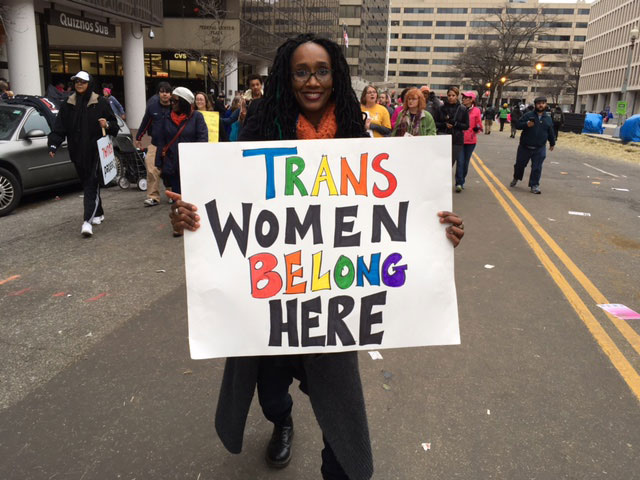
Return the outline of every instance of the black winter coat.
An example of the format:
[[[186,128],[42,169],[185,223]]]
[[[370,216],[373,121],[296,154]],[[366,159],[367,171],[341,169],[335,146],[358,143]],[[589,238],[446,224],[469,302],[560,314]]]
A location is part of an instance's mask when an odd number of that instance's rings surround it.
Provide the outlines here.
[[[452,143],[455,145],[464,145],[464,131],[469,129],[469,119],[468,110],[459,103],[453,104],[446,102],[436,111],[435,121],[438,135],[443,135],[447,134],[452,135]],[[449,130],[446,126],[447,123],[452,124],[453,128]]]
[[[203,116],[200,112],[194,111],[191,116],[187,118],[185,127],[178,138],[170,145],[167,151],[166,156],[162,157],[162,152],[165,146],[171,142],[180,130],[182,124],[177,125],[172,120],[170,115],[164,118],[161,129],[157,134],[155,125],[154,127],[154,141],[158,141],[155,162],[155,166],[161,170],[163,177],[175,175],[179,172],[179,160],[178,147],[179,143],[188,142],[208,142],[208,129]],[[222,124],[219,129],[223,131]]]
[[[159,139],[162,132],[163,125],[166,118],[170,117],[171,109],[170,105],[165,106],[160,103],[159,96],[156,94],[150,98],[147,104],[144,115],[136,135],[136,140],[140,141],[146,132],[151,138],[151,143],[156,146],[160,140]]]
[[[533,149],[545,146],[547,141],[551,146],[555,146],[555,133],[553,129],[553,123],[549,114],[545,111],[542,115],[538,115],[536,111],[530,111],[523,114],[516,126],[518,130],[523,130],[520,139],[520,145]],[[531,119],[534,123],[533,128],[527,125]]]
[[[373,462],[364,399],[358,365],[357,351],[341,353],[283,356],[299,368],[303,369],[307,379],[306,387],[314,413],[321,429],[341,465],[351,480],[369,480],[373,474]],[[216,429],[223,444],[232,453],[241,453],[246,420],[256,387],[261,357],[227,358],[220,391],[215,420]],[[259,112],[248,119],[240,135],[239,141],[266,141],[260,134],[260,126],[263,121]],[[284,134],[288,139],[295,139],[295,131]]]
[[[103,117],[108,123],[106,130],[107,135],[116,136],[120,128],[109,104],[106,100],[91,91],[87,106],[87,136],[80,136],[74,125],[74,120],[77,107],[76,103],[77,95],[73,94],[63,103],[56,117],[53,128],[48,137],[48,143],[50,151],[56,151],[66,137],[67,140],[69,156],[74,165],[82,182],[91,175],[96,174],[99,161],[97,142],[103,135],[98,120]]]

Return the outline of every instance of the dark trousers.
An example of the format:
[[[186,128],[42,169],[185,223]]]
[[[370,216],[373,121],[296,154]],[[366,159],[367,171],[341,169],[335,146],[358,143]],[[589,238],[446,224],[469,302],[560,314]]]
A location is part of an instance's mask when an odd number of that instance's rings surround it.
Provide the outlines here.
[[[553,126],[555,137],[556,143],[557,141],[559,132],[560,124],[554,124]]]
[[[518,146],[516,162],[514,166],[514,178],[518,180],[523,180],[524,171],[530,159],[532,164],[529,180],[529,187],[538,186],[540,183],[543,162],[546,157],[546,145],[544,146],[533,149],[529,149],[522,145]]]
[[[463,145],[452,144],[452,166],[456,165],[456,162],[458,162],[462,153],[463,147]]]
[[[455,184],[458,185],[464,186],[465,180],[467,175],[471,157],[474,150],[477,144],[464,144],[462,150],[459,155],[456,170],[456,177]]]
[[[257,385],[259,403],[266,418],[275,424],[282,423],[291,414],[293,402],[288,390],[294,378],[300,380],[300,389],[308,395],[306,374],[299,356],[292,355],[286,356],[261,357]],[[348,480],[348,477],[339,463],[333,451],[323,435],[324,448],[322,452],[322,461],[321,472],[324,480]]]
[[[161,177],[166,188],[177,194],[181,194],[180,181],[180,177],[179,173],[172,175],[162,175]]]
[[[80,178],[83,189],[83,199],[84,213],[83,218],[85,222],[91,222],[92,219],[97,216],[101,216],[104,214],[100,194],[100,186],[102,181],[101,174],[99,170],[99,163],[94,168],[92,167],[87,170],[80,168],[76,165],[76,170]]]
[[[507,122],[507,119],[505,118],[501,118],[499,119],[500,123],[500,131],[503,131],[505,123]]]

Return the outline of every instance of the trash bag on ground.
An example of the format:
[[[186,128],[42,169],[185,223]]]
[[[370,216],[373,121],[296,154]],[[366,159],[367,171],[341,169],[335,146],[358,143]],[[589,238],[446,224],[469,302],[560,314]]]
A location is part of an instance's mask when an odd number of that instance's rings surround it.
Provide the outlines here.
[[[589,133],[602,134],[604,131],[603,123],[603,119],[601,115],[596,113],[587,113],[585,119],[583,128],[582,133]]]
[[[624,142],[640,142],[640,113],[627,119],[621,128],[620,133],[620,139]]]

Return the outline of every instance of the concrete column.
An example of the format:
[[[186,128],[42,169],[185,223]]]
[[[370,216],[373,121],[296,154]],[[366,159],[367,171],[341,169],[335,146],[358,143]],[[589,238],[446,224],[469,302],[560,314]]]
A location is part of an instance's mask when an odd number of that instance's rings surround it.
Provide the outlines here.
[[[15,94],[42,95],[38,54],[37,33],[35,19],[34,0],[4,0],[3,3],[8,7],[4,21],[6,32],[7,57],[9,66],[9,78],[11,89]]]
[[[137,128],[143,118],[146,106],[144,49],[144,45],[142,28],[139,24],[127,23],[121,25],[123,72],[124,76],[125,104],[127,123],[131,128]]]
[[[225,75],[225,97],[229,100],[233,98],[238,88],[238,60],[236,52],[228,51],[223,52],[223,59]]]
[[[603,93],[599,93],[598,95],[597,93],[597,98],[595,107],[594,112],[598,113],[604,109],[605,105],[605,94]]]

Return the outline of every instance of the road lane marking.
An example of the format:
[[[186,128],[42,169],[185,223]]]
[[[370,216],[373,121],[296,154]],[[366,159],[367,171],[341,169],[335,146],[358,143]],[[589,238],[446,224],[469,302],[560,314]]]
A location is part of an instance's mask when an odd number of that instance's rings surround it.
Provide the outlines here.
[[[477,161],[500,189],[551,249],[569,271],[590,296],[596,304],[607,304],[611,303],[607,299],[583,272],[579,268],[527,210],[522,205],[508,189],[499,180],[493,173],[475,153],[474,155]],[[609,319],[638,354],[640,354],[640,335],[626,322],[608,313],[605,313]]]
[[[640,376],[619,349],[582,300],[555,265],[508,203],[504,197],[490,181],[475,160],[471,160],[472,165],[476,171],[486,184],[519,231],[560,289],[578,316],[586,326],[600,347],[620,374],[636,397],[640,402]],[[480,162],[482,161],[476,156]]]
[[[108,295],[108,293],[101,293],[96,296],[85,300],[85,302],[93,302],[98,300]]]
[[[20,296],[30,291],[31,289],[32,288],[28,287],[21,290],[12,292],[7,295],[9,296]]]
[[[619,178],[619,176],[609,172],[603,170],[586,163],[583,162],[583,165],[587,166],[600,172],[611,176],[617,178]]]
[[[20,278],[20,275],[14,275],[12,276],[7,278],[3,280],[0,280],[0,285],[3,285],[7,283],[17,279]]]

